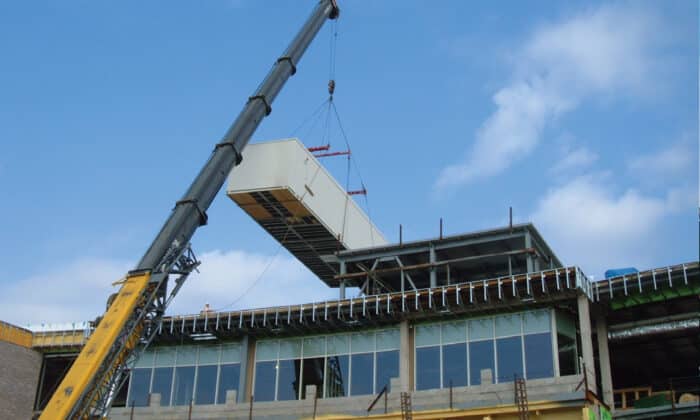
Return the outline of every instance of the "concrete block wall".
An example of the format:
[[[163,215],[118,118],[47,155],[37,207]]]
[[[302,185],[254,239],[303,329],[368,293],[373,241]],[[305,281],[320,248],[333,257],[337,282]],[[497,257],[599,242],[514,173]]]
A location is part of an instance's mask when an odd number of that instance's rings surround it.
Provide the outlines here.
[[[33,408],[42,362],[42,356],[39,352],[11,343],[0,341],[0,419],[31,419],[33,412]]]
[[[366,416],[368,407],[376,397],[374,394],[354,397],[319,399],[315,400],[311,397],[304,400],[253,403],[253,418],[257,420],[287,420],[313,417],[315,411],[316,417],[341,416]],[[170,407],[159,407],[160,400],[159,396],[152,397],[150,407],[141,407],[133,409],[135,418],[147,420],[154,419],[203,419],[248,418],[250,411],[250,403],[235,403],[235,394],[227,395],[226,404],[193,406],[190,413],[190,406]],[[514,398],[514,386],[511,382],[502,384],[491,384],[475,387],[455,387],[452,391],[452,404],[455,409],[465,409],[513,404]],[[583,408],[583,391],[575,389],[582,379],[581,375],[542,379],[526,381],[529,401],[578,401]],[[413,410],[418,411],[448,408],[450,403],[450,389],[436,389],[411,392]],[[400,379],[396,378],[391,381],[392,389],[386,400],[388,413],[400,412]],[[125,419],[131,416],[131,408],[114,408],[111,413],[112,419]],[[384,414],[383,396],[376,404],[370,414]],[[305,393],[310,396],[315,395],[315,386],[308,385]]]

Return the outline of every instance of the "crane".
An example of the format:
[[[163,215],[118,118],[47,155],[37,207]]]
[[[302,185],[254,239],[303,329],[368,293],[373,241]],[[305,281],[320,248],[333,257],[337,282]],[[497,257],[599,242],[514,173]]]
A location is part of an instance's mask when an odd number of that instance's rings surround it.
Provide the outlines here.
[[[182,198],[177,201],[168,218],[137,266],[118,282],[121,289],[107,301],[107,309],[72,366],[52,396],[39,419],[77,419],[106,417],[115,396],[128,377],[129,369],[157,332],[165,310],[192,271],[200,264],[192,250],[189,242],[197,228],[207,223],[207,210],[232,169],[241,162],[243,150],[263,118],[270,114],[272,103],[290,76],[296,73],[296,65],[325,22],[338,17],[339,9],[336,0],[320,0],[307,20],[286,50],[278,59],[219,143]],[[172,276],[175,284],[168,294],[168,284]]]

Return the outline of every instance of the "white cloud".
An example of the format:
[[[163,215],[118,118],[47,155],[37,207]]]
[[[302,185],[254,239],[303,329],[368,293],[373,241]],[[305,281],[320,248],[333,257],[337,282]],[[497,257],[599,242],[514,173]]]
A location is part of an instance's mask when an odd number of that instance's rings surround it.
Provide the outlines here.
[[[685,203],[680,203],[688,191],[670,190],[665,198],[645,195],[634,189],[630,189],[617,193],[610,184],[609,176],[598,174],[578,177],[565,184],[550,190],[538,203],[532,219],[557,252],[565,264],[580,265],[587,273],[600,275],[605,269],[621,265],[636,265],[641,268],[651,266],[654,251],[651,242],[660,222],[668,215],[680,209]]]
[[[276,257],[240,251],[217,251],[200,254],[201,261],[200,272],[191,275],[167,312],[173,314],[197,313],[207,302],[214,308],[237,309],[310,302],[336,298],[338,290],[328,288],[295,259],[281,255]],[[4,290],[0,298],[0,319],[19,325],[48,323],[55,324],[92,320],[103,313],[108,296],[119,289],[110,285],[125,275],[134,266],[130,262],[105,259],[91,259],[83,258],[61,267],[48,267],[40,273],[15,282]],[[258,278],[258,283],[251,287]]]
[[[464,161],[446,167],[441,173],[436,183],[437,189],[469,183],[480,178],[496,175],[518,160],[526,156],[537,146],[548,123],[563,115],[576,109],[581,102],[594,95],[617,95],[621,93],[636,95],[650,94],[656,72],[662,60],[655,53],[660,40],[661,26],[648,12],[618,5],[606,5],[557,24],[544,26],[537,30],[513,57],[515,64],[513,81],[495,93],[493,99],[496,109],[477,131],[474,142]]]
[[[693,141],[688,134],[680,140],[663,149],[650,154],[638,156],[629,160],[628,165],[629,170],[639,174],[643,174],[647,180],[658,183],[682,176],[687,173],[690,168],[697,163],[697,143]]]
[[[550,168],[550,173],[559,174],[576,169],[584,168],[589,166],[595,162],[598,158],[597,154],[591,151],[584,146],[580,146],[572,150],[568,150],[564,152],[564,156],[560,159]]]
[[[193,313],[199,311],[208,302],[213,309],[229,309],[251,308],[311,302],[337,298],[338,294],[337,289],[331,289],[311,273],[297,260],[291,257],[281,255],[276,257],[239,251],[223,251],[215,250],[201,255],[200,273],[191,276],[169,310],[170,313]]]

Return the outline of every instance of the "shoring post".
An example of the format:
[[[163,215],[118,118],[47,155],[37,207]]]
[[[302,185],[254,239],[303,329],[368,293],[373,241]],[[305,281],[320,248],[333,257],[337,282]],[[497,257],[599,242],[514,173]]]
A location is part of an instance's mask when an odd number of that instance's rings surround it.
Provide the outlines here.
[[[248,419],[251,420],[253,419],[253,411],[254,395],[251,395],[250,398],[249,411],[249,415]]]
[[[453,382],[454,381],[450,380],[449,385],[449,409],[452,410],[453,408]]]
[[[133,420],[134,418],[135,400],[132,400],[131,408],[130,413],[130,420]]]

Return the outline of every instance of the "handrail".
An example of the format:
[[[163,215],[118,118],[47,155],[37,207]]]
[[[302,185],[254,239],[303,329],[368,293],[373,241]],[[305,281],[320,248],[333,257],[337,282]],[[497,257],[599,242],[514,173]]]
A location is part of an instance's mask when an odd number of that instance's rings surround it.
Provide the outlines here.
[[[385,414],[387,411],[387,401],[388,385],[387,383],[382,389],[376,397],[367,408],[367,413],[369,414],[380,398],[383,396],[385,397]]]

